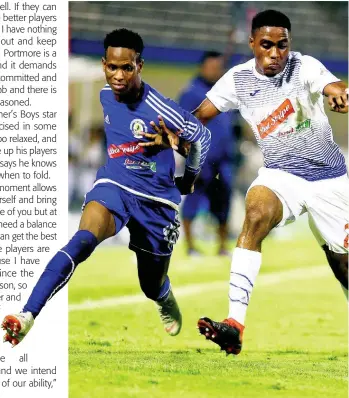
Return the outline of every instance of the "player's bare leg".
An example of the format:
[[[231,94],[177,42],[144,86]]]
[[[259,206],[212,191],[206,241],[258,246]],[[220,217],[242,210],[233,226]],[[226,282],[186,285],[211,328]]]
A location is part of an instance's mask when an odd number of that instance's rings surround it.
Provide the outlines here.
[[[334,253],[336,252],[331,251],[327,245],[323,245],[322,247],[325,252],[328,262],[336,278],[340,283],[342,287],[347,299],[348,299],[348,254]]]
[[[115,235],[116,232],[114,218],[110,211],[98,202],[90,201],[86,206],[83,211],[79,226],[79,230],[86,230],[92,233],[96,238],[99,243]]]
[[[187,251],[188,255],[200,255],[199,251],[195,248],[194,240],[192,232],[192,226],[193,220],[184,218],[182,221],[183,229],[186,241]]]
[[[254,186],[248,193],[246,199],[246,214],[242,231],[238,238],[237,247],[243,249],[259,252],[261,252],[261,246],[264,239],[275,226],[282,220],[283,210],[282,203],[274,192],[265,186]]]
[[[225,256],[229,255],[229,251],[227,249],[227,243],[228,239],[229,231],[227,223],[221,223],[218,225],[217,232],[218,236],[219,246],[218,254],[222,256]]]
[[[200,319],[198,323],[198,327],[201,334],[205,335],[207,339],[211,340],[217,344],[228,354],[232,353],[236,355],[240,353],[242,344],[245,317],[253,287],[254,282],[259,270],[261,263],[261,249],[262,241],[277,224],[282,220],[283,210],[282,204],[276,194],[266,187],[262,186],[254,186],[248,193],[246,199],[246,214],[242,231],[238,238],[237,247],[234,251],[233,256],[230,276],[229,297],[229,316],[222,322],[216,322],[206,317]]]
[[[2,322],[2,328],[7,331],[3,340],[9,342],[14,346],[23,340],[33,325],[35,319],[46,303],[49,300],[69,281],[78,264],[86,260],[92,253],[95,248],[99,243],[115,234],[115,223],[112,214],[103,206],[97,202],[89,202],[86,206],[83,212],[80,223],[79,230],[73,237],[68,244],[64,247],[51,259],[33,290],[31,295],[27,303],[24,307],[21,313],[7,315]]]
[[[159,314],[165,330],[169,335],[174,336],[180,332],[182,324],[182,316],[175,298],[173,294],[170,282],[167,275],[171,256],[160,256],[145,252],[139,251],[135,253],[137,254],[138,272],[140,286],[146,297],[152,300],[156,303]]]

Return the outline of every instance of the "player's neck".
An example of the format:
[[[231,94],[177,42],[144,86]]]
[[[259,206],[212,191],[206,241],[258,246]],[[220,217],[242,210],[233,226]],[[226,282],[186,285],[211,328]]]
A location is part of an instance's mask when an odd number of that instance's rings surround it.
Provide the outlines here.
[[[212,82],[204,77],[203,75],[199,74],[198,78],[206,85],[210,87],[213,87],[215,83],[216,82]]]
[[[123,103],[130,104],[137,102],[142,98],[144,91],[144,84],[142,81],[140,84],[140,87],[136,87],[130,92],[124,95],[119,95],[115,94],[115,99],[119,102]]]

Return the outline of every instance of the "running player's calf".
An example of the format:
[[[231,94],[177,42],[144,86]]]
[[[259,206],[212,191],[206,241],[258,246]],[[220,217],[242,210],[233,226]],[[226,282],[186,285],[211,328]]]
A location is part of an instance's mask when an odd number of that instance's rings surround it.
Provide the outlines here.
[[[246,215],[242,231],[239,237],[237,245],[233,253],[230,276],[229,295],[229,313],[227,318],[221,322],[217,322],[206,317],[200,318],[197,325],[200,333],[210,340],[219,345],[228,354],[238,355],[242,348],[242,342],[246,312],[248,307],[255,280],[258,274],[261,264],[261,245],[264,238],[268,235],[272,228],[281,221],[283,212],[282,208],[282,204],[278,197],[267,187],[258,185],[251,188],[246,197]]]
[[[73,274],[78,264],[86,260],[97,245],[97,239],[91,232],[83,230],[76,233],[67,245],[58,251],[48,264],[33,290],[28,300],[21,313],[8,315],[3,319],[2,328],[7,331],[3,339],[15,345],[22,341],[33,325],[35,319],[47,302],[60,290],[65,286]]]
[[[73,237],[49,262],[34,288],[26,304],[21,313],[8,315],[3,321],[2,326],[6,331],[4,340],[10,342],[15,345],[22,341],[33,325],[35,319],[49,300],[68,283],[77,266],[88,258],[92,253],[98,244],[105,239],[115,234],[115,226],[113,217],[107,208],[96,202],[90,202],[85,206],[80,223],[79,230]]]
[[[172,336],[179,334],[182,326],[182,316],[176,300],[173,294],[169,278],[167,275],[171,256],[159,256],[149,253],[137,251],[138,273],[140,285],[142,290],[147,297],[155,302],[165,331]]]

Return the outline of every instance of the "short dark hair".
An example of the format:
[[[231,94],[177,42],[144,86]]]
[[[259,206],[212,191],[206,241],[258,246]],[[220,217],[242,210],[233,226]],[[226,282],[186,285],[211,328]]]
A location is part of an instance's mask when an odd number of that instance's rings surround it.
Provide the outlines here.
[[[215,51],[205,51],[201,57],[200,60],[200,64],[202,64],[209,58],[218,58],[222,56],[223,56],[223,54],[219,52]]]
[[[265,26],[280,27],[287,29],[289,31],[291,31],[291,23],[288,17],[284,14],[278,11],[269,9],[271,10],[266,10],[256,14],[252,20],[252,26],[251,30],[252,34],[258,29]]]
[[[144,44],[142,39],[139,34],[124,28],[120,28],[122,29],[117,29],[107,34],[104,40],[104,44],[105,54],[106,54],[108,47],[119,47],[131,49],[135,51],[138,55],[137,62],[141,60],[141,56],[144,49]]]

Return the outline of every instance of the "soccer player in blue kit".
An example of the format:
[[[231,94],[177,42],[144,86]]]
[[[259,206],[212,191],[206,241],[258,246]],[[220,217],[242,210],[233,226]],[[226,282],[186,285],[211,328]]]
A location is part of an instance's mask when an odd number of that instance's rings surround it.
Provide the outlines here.
[[[99,243],[113,236],[126,225],[130,232],[129,248],[136,253],[140,286],[147,297],[156,303],[162,322],[167,333],[173,336],[179,334],[182,324],[182,318],[167,275],[172,251],[179,234],[178,207],[182,195],[193,191],[194,182],[205,160],[210,144],[210,131],[188,112],[183,110],[174,102],[164,97],[140,79],[143,66],[142,52],[144,47],[142,39],[138,34],[126,29],[119,29],[107,34],[104,41],[105,55],[102,61],[107,83],[100,93],[100,98],[103,108],[108,157],[105,165],[99,169],[93,188],[86,195],[79,229],[70,241],[49,262],[33,290],[21,313],[6,316],[2,324],[5,333],[4,340],[16,345],[25,337],[43,307],[69,280],[78,265],[89,257]],[[142,134],[157,129],[153,120],[158,120],[174,130],[181,131],[181,137],[191,144],[183,177],[174,179],[175,165],[172,149],[153,148],[139,145],[147,140]]]

